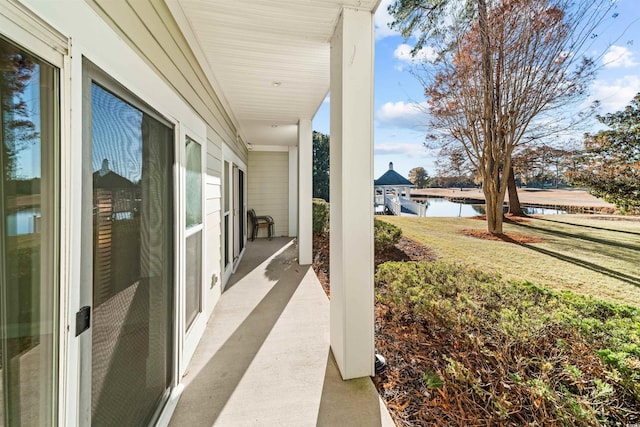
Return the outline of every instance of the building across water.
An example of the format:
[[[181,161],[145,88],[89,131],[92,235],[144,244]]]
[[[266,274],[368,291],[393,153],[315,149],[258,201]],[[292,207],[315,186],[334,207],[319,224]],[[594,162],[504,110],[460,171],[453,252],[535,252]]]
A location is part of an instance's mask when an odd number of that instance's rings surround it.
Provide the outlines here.
[[[424,216],[425,208],[423,204],[412,202],[410,192],[414,185],[413,183],[398,173],[393,168],[393,162],[389,162],[389,168],[384,174],[374,181],[374,208],[376,214],[380,214],[387,213],[395,215],[407,214],[420,216]]]

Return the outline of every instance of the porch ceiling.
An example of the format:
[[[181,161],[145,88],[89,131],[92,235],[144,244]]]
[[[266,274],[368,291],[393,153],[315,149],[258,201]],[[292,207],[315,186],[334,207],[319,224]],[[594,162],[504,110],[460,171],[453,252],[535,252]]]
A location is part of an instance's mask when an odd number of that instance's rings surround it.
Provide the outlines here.
[[[297,123],[300,118],[310,119],[314,116],[329,90],[330,40],[343,6],[375,11],[380,0],[167,0],[169,7],[217,91],[229,108],[245,142],[254,145],[297,145]]]

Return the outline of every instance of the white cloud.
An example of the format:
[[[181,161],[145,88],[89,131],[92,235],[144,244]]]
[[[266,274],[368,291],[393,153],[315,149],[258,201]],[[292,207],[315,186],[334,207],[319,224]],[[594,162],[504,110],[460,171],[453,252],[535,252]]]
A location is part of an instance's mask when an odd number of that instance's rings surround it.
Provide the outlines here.
[[[400,102],[387,102],[377,111],[376,118],[381,125],[388,127],[409,128],[415,130],[420,130],[425,128],[428,120],[427,112],[427,106],[426,102],[420,103],[415,103],[399,101]]]
[[[640,92],[640,76],[633,75],[629,75],[611,82],[600,80],[594,82],[590,89],[591,94],[588,101],[599,100],[601,103],[602,113],[608,113],[618,111],[628,105],[635,95]]]
[[[330,94],[326,94],[328,95],[324,98],[323,103],[323,104],[330,103]]]
[[[431,61],[435,60],[436,56],[436,52],[433,48],[428,46],[421,48],[414,57],[411,54],[412,47],[407,44],[402,43],[394,50],[393,57],[401,61],[413,64],[419,63],[427,61]]]
[[[608,50],[603,57],[603,63],[606,68],[627,68],[635,66],[639,64],[633,59],[633,53],[626,47],[622,46],[612,45]]]
[[[380,156],[384,155],[405,156],[412,158],[428,158],[437,156],[437,152],[435,153],[431,150],[427,149],[422,143],[414,142],[385,142],[383,143],[375,144],[374,149],[374,154]]]
[[[391,36],[399,35],[399,32],[395,30],[391,30],[387,25],[392,22],[393,18],[389,14],[387,9],[389,5],[394,1],[392,0],[382,0],[376,12],[374,17],[375,29],[375,36],[376,40],[379,40]]]

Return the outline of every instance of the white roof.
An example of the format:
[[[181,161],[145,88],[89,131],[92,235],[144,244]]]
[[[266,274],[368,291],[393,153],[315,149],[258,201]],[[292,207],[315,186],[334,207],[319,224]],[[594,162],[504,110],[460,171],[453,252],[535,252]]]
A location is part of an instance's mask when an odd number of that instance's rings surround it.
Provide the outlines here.
[[[297,145],[297,123],[300,118],[312,119],[329,91],[329,66],[330,40],[343,6],[375,11],[379,0],[167,0],[169,7],[218,93],[229,108],[241,135],[248,144]]]

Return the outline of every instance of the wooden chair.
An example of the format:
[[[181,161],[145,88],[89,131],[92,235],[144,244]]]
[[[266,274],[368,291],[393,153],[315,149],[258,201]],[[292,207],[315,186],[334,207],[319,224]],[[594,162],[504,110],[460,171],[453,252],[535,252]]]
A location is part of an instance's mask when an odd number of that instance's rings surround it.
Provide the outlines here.
[[[249,218],[252,224],[252,229],[251,240],[255,240],[258,234],[259,228],[268,228],[268,238],[272,239],[274,232],[274,221],[272,217],[268,215],[261,216],[257,216],[254,209],[249,209],[247,212]]]

